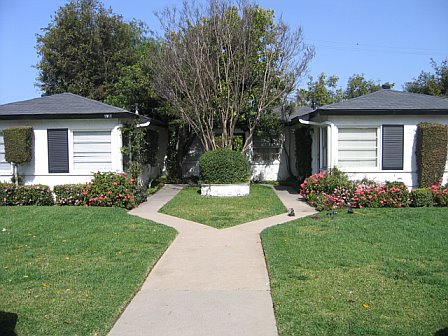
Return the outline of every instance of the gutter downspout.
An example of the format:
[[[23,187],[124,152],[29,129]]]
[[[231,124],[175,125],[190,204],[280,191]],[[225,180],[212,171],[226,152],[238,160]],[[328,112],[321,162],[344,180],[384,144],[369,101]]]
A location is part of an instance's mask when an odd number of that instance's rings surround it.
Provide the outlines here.
[[[327,168],[331,169],[334,168],[334,167],[333,157],[332,152],[333,154],[332,139],[334,133],[335,135],[336,127],[333,122],[325,121],[320,123],[301,119],[299,119],[299,123],[307,125],[310,125],[318,127],[329,127],[329,131],[327,135]]]

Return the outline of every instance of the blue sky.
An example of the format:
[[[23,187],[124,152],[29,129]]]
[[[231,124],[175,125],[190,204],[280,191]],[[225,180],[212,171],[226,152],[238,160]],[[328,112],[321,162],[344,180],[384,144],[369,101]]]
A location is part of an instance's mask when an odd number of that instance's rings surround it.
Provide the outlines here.
[[[429,58],[434,58],[438,64],[448,56],[448,0],[258,0],[262,7],[274,9],[276,14],[292,27],[303,26],[306,42],[315,45],[316,55],[310,65],[309,73],[316,77],[322,72],[340,77],[339,85],[345,86],[348,78],[355,73],[364,73],[366,78],[376,81],[396,83],[395,89],[401,90],[404,82],[412,80],[422,71],[432,71]],[[51,17],[58,8],[68,2],[63,0],[0,0],[0,104],[39,97],[41,92],[34,86],[38,71],[32,67],[39,62],[35,49],[36,40],[35,35],[51,21]],[[159,26],[153,11],[181,4],[181,0],[102,0],[106,7],[111,7],[115,13],[120,14],[127,20],[134,18],[145,21],[156,32]],[[306,84],[306,77],[301,84]]]

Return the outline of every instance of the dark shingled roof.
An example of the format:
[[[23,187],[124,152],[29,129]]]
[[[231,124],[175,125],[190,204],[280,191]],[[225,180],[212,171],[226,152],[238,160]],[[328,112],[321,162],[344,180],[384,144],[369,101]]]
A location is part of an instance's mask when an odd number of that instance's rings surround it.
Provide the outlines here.
[[[384,89],[358,97],[337,103],[319,107],[311,114],[332,115],[342,115],[383,114],[448,114],[448,99],[434,96],[385,89]]]
[[[136,115],[124,109],[119,108],[77,95],[70,93],[62,93],[33,99],[0,105],[0,119],[12,119],[35,118],[49,119],[50,118],[104,118],[105,114],[114,117],[130,118]]]

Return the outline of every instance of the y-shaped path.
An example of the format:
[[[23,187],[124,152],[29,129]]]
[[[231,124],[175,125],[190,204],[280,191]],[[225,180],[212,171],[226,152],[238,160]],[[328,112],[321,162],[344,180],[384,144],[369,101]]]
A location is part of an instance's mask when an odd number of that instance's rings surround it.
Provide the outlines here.
[[[277,194],[287,208],[294,208],[296,217],[288,217],[286,213],[224,229],[217,229],[190,221],[159,213],[158,210],[181,190],[183,186],[167,185],[146,202],[129,213],[173,227],[178,231],[178,235],[151,272],[138,293],[118,320],[109,334],[111,336],[139,335],[170,336],[219,336],[223,335],[242,336],[277,336],[277,331],[270,291],[269,280],[259,233],[266,228],[312,214],[315,210],[299,200],[297,193],[287,188],[274,188]]]

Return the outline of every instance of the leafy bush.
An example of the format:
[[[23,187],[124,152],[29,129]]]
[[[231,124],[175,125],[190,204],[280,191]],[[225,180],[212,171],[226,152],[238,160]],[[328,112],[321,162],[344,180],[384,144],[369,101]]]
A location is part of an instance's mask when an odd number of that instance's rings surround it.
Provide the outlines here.
[[[134,179],[129,177],[126,173],[96,172],[90,184],[85,184],[69,185],[59,185],[54,187],[54,191],[56,195],[56,204],[61,205],[98,206],[107,207],[111,207],[115,206],[127,209],[131,209],[135,207],[146,199],[145,193],[139,190]]]
[[[247,157],[241,153],[228,148],[221,148],[216,150],[206,152],[200,157],[199,162],[200,172],[204,183],[213,184],[227,184],[248,182],[250,175],[248,167],[249,165]]]
[[[351,206],[355,208],[372,207],[404,207],[408,205],[409,201],[409,193],[406,185],[400,182],[389,182],[382,184],[366,180],[355,182],[349,180],[346,174],[334,168],[332,171],[315,174],[306,179],[301,185],[301,193],[310,205],[314,206],[318,210],[328,210]]]
[[[433,206],[434,198],[432,190],[428,188],[419,188],[411,191],[409,196],[410,200],[410,206],[415,207],[429,207]]]
[[[53,191],[56,199],[55,202],[58,205],[81,205],[85,201],[83,191],[87,189],[87,184],[66,184],[62,185],[58,185],[54,187]]]
[[[447,154],[448,132],[448,125],[425,123],[419,123],[417,130],[417,155],[418,177],[420,187],[428,187],[442,180],[445,168]]]
[[[0,205],[8,206],[23,205],[52,205],[54,204],[52,193],[49,187],[44,185],[38,185],[16,186],[15,184],[7,183],[0,183]]]
[[[7,162],[11,162],[19,164],[31,161],[32,157],[32,149],[33,131],[32,127],[28,126],[22,126],[20,127],[9,128],[3,130],[3,134],[5,147],[5,159]]]
[[[377,183],[369,184],[361,184],[357,186],[354,196],[350,201],[351,206],[359,208],[370,207],[374,208],[389,207],[393,208],[400,207],[406,207],[409,203],[409,192],[407,187],[404,183],[398,182],[387,182],[384,184]]]
[[[437,184],[430,186],[430,190],[432,191],[435,205],[439,206],[446,207],[448,206],[448,185],[442,186]]]
[[[299,180],[303,181],[305,177],[310,176],[312,171],[312,146],[311,127],[300,127],[295,130],[295,139],[296,157],[298,173]]]

